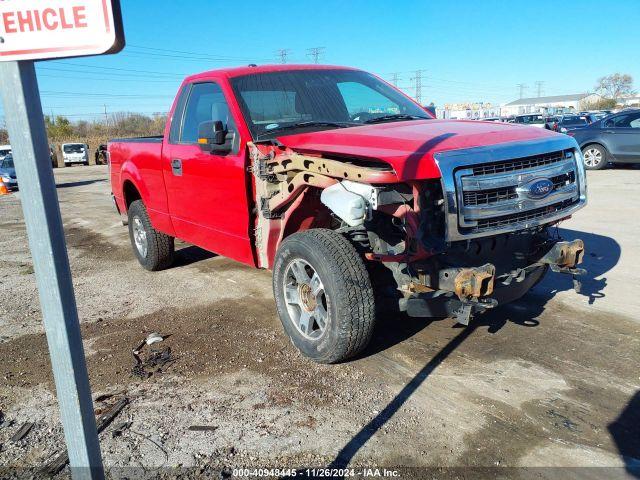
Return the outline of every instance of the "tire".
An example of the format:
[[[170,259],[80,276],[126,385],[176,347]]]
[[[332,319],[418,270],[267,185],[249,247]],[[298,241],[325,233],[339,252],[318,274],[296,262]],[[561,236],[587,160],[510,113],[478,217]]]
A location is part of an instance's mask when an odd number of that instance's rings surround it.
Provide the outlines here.
[[[375,321],[375,309],[374,294],[369,276],[363,261],[352,244],[343,236],[327,229],[312,229],[286,237],[277,251],[273,271],[273,287],[277,310],[285,331],[295,346],[307,357],[319,363],[337,363],[355,356],[367,346],[371,338]]]
[[[128,209],[128,224],[129,234],[133,251],[140,264],[146,269],[150,271],[156,271],[164,269],[168,267],[173,263],[174,255],[174,238],[158,231],[154,229],[150,221],[146,208],[141,200],[136,200],[131,203]]]
[[[607,166],[608,160],[608,154],[606,150],[601,146],[596,144],[592,144],[584,147],[582,150],[584,161],[585,168],[588,170],[599,170],[603,169]]]

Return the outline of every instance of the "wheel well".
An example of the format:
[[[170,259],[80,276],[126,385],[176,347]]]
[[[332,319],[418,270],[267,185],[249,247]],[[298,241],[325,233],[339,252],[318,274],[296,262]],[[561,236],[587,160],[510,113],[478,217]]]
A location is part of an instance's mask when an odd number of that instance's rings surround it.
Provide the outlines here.
[[[128,210],[131,203],[136,200],[141,200],[141,196],[139,192],[133,183],[129,181],[125,181],[123,188],[123,192],[126,208]]]

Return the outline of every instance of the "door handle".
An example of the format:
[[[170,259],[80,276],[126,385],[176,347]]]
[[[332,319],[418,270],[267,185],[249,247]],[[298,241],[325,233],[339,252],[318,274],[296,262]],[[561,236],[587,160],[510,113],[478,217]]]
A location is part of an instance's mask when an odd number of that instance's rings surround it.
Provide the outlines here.
[[[171,160],[171,164],[172,172],[174,176],[182,176],[182,160],[178,158],[175,158]]]

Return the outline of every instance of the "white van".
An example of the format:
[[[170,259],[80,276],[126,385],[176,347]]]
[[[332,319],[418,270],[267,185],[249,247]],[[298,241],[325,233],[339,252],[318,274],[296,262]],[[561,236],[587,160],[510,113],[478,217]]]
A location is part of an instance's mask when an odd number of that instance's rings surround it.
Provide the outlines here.
[[[62,143],[62,149],[63,159],[65,166],[78,163],[86,165],[89,165],[89,148],[87,144],[77,143]]]
[[[5,156],[12,153],[11,146],[12,145],[0,145],[0,161],[4,159]]]

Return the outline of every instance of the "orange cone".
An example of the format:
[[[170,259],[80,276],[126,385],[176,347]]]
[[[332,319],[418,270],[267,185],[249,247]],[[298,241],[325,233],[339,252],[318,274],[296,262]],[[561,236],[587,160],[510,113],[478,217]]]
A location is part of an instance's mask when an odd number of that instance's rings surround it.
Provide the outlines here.
[[[0,196],[9,194],[10,193],[8,189],[2,180],[0,178]]]

